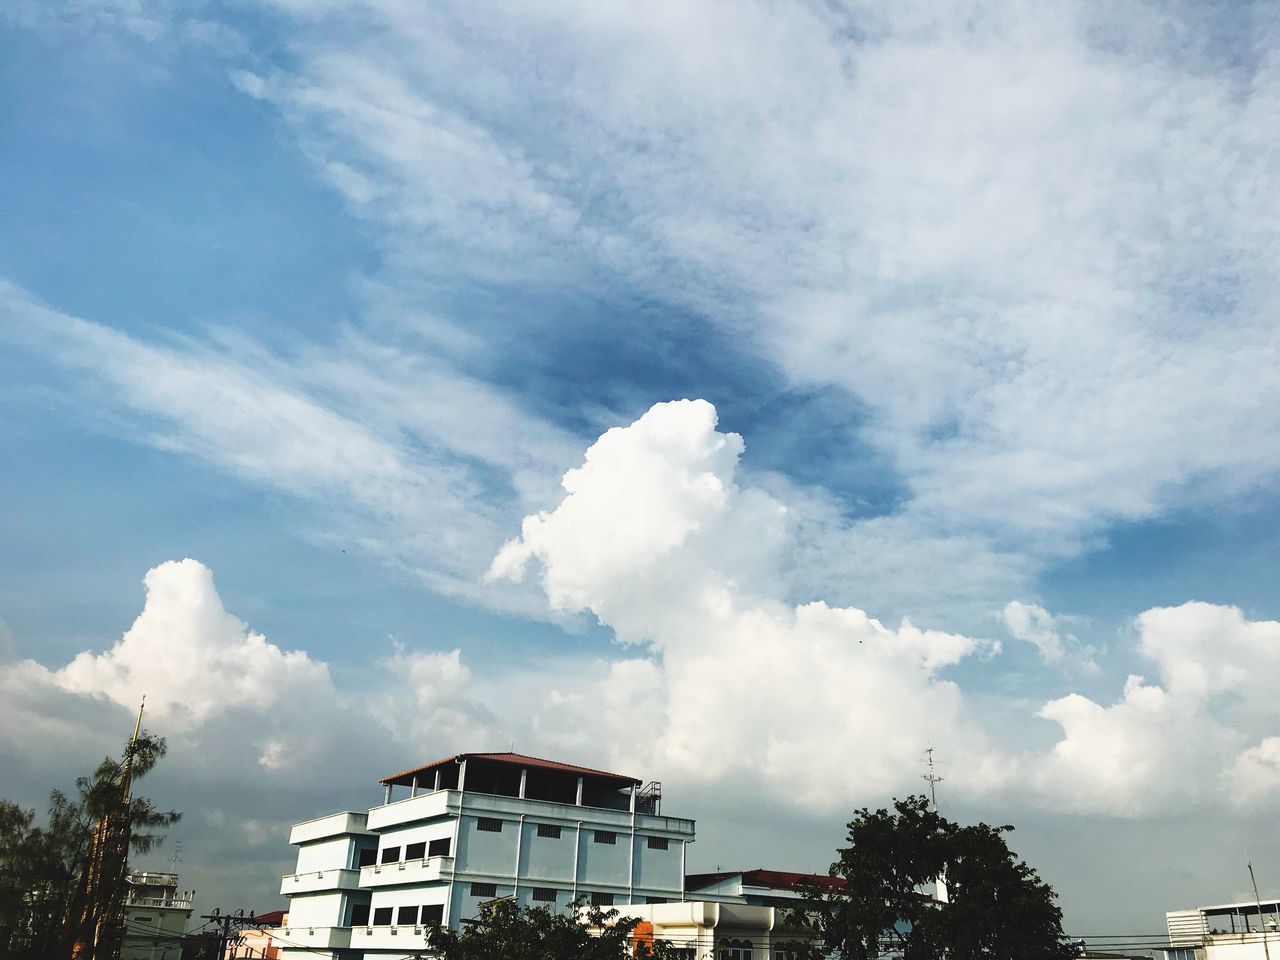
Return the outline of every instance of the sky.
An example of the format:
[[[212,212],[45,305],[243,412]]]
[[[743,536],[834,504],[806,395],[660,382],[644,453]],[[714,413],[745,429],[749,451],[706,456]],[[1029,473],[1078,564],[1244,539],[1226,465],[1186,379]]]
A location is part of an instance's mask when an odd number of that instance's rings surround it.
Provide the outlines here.
[[[1265,894],[1280,895],[1280,604],[1277,600],[1280,354],[1280,16],[1272,3],[894,2],[414,3],[403,0],[15,0],[0,11],[0,796],[37,808],[123,742],[144,693],[147,723],[171,748],[145,792],[182,812],[176,867],[203,909],[275,909],[290,822],[379,802],[378,777],[455,752],[513,749],[663,781],[668,812],[699,821],[689,867],[826,870],[855,810],[923,790],[924,751],[934,749],[945,815],[1017,826],[1010,843],[1059,893],[1068,932],[1080,936],[1160,934],[1165,910],[1243,898],[1252,860]]]

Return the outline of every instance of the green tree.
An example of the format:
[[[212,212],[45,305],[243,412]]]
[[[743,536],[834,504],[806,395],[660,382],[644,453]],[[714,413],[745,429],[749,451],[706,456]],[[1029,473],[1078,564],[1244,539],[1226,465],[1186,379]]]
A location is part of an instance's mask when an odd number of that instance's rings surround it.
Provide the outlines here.
[[[846,960],[869,960],[886,955],[917,960],[1067,960],[1077,955],[1063,933],[1055,894],[1036,872],[1010,852],[1004,836],[1012,826],[958,825],[940,816],[922,796],[894,802],[894,811],[860,809],[848,826],[849,846],[840,850],[831,872],[845,881],[842,891],[828,896],[820,921],[827,946]],[[950,903],[939,904],[919,891],[944,875]]]
[[[500,901],[487,908],[481,916],[458,931],[443,927],[434,928],[428,937],[427,948],[430,954],[443,960],[587,960],[671,960],[682,956],[665,942],[641,943],[637,954],[632,952],[632,932],[639,921],[632,918],[619,919],[618,911],[587,908],[585,914],[576,909],[569,912],[557,912],[544,908],[523,908],[511,902]]]
[[[37,826],[35,812],[0,799],[0,959],[54,956],[60,931],[89,853],[95,822],[123,804],[121,781],[126,759],[132,754],[132,777],[134,781],[151,770],[166,751],[165,739],[144,733],[127,748],[124,758],[104,758],[90,777],[78,777],[74,799],[56,789],[51,792],[45,825]],[[163,838],[159,831],[172,825],[181,817],[176,811],[160,812],[149,799],[132,795],[129,805],[132,851],[142,854],[154,848]]]

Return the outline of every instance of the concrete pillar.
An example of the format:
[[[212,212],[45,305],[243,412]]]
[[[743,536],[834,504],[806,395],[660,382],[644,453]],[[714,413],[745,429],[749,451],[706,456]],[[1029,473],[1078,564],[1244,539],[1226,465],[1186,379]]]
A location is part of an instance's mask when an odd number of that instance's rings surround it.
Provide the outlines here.
[[[411,781],[411,787],[410,798],[416,797],[417,793],[418,785],[418,778],[415,774]]]
[[[385,792],[384,803],[387,804],[391,803],[392,797],[392,784],[388,782],[385,786]]]
[[[465,791],[465,778],[467,763],[465,759],[461,761],[460,765],[458,781],[458,787],[459,791]]]
[[[636,810],[637,792],[636,785],[632,783],[630,790],[630,795],[629,808],[630,812],[634,814]]]
[[[527,769],[522,767],[520,779],[519,790],[518,795],[520,799],[526,799]]]
[[[575,802],[577,806],[582,806],[583,802],[584,780],[581,776],[577,780],[576,798]]]
[[[441,774],[441,770],[438,766],[435,771],[434,782],[434,791],[439,791],[440,787]]]

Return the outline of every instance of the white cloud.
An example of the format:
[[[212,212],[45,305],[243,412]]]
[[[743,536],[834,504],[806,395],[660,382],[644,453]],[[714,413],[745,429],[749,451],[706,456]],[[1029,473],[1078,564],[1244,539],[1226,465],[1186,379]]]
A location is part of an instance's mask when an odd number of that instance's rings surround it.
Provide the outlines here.
[[[245,480],[284,492],[325,511],[324,535],[365,549],[392,565],[412,572],[440,593],[474,596],[491,552],[501,540],[502,525],[526,500],[544,497],[577,444],[565,432],[528,413],[500,390],[455,372],[442,363],[353,335],[331,347],[312,346],[291,357],[272,354],[255,343],[223,334],[211,345],[182,342],[167,346],[145,344],[112,329],[55,311],[8,282],[0,280],[0,336],[51,358],[80,377],[71,396],[89,401],[112,428],[155,446],[204,461]],[[506,499],[491,495],[492,488],[507,486],[514,495]]]
[[[85,651],[53,675],[56,683],[68,690],[87,695],[102,695],[126,707],[136,707],[145,694],[150,714],[170,728],[182,729],[199,725],[214,715],[247,705],[267,711],[282,703],[305,697],[333,697],[333,687],[327,668],[301,651],[284,652],[224,609],[213,582],[212,571],[193,559],[163,563],[146,574],[146,603],[140,615],[116,645],[100,655]]]
[[[455,9],[384,1],[361,8],[370,30],[351,30],[350,11],[292,2],[277,5],[304,25],[293,60],[266,74],[241,75],[241,87],[275,104],[353,211],[376,225],[400,280],[465,269],[478,277],[577,287],[610,279],[697,311],[783,369],[794,386],[838,387],[865,416],[860,438],[892,460],[906,489],[892,516],[845,523],[836,553],[816,557],[806,573],[818,580],[845,558],[881,554],[911,570],[921,542],[964,551],[970,562],[938,565],[891,588],[907,611],[934,602],[944,576],[958,597],[981,591],[988,606],[1055,559],[1093,547],[1109,525],[1273,481],[1280,466],[1280,437],[1265,412],[1279,385],[1275,264],[1280,245],[1267,204],[1280,182],[1280,148],[1263,134],[1280,98],[1280,61],[1271,53],[1227,69],[1208,37],[1218,28],[1183,9],[972,2],[924,5],[861,3],[844,8],[738,3],[634,5],[572,2]]]
[[[1053,665],[1068,665],[1087,672],[1096,673],[1100,669],[1094,659],[1095,649],[1084,644],[1073,634],[1064,630],[1065,623],[1070,619],[1053,615],[1039,605],[1010,600],[1001,613],[1001,618],[1009,631],[1016,639],[1034,646],[1045,663]]]
[[[564,476],[565,498],[554,511],[526,518],[520,537],[502,548],[491,570],[495,577],[518,577],[535,561],[550,602],[558,609],[591,611],[624,641],[648,646],[655,665],[641,669],[644,709],[653,721],[631,732],[631,751],[686,777],[712,781],[758,771],[777,794],[822,807],[905,786],[914,773],[911,762],[931,741],[955,752],[957,789],[986,790],[1010,774],[966,714],[959,689],[940,674],[984,646],[968,637],[918,629],[906,620],[893,630],[857,610],[814,602],[791,608],[775,596],[777,555],[789,545],[782,506],[760,490],[740,487],[735,480],[742,438],[717,431],[715,409],[703,400],[657,404],[634,424],[606,432],[586,453],[584,464]]]
[[[1246,620],[1238,608],[1193,602],[1176,607],[1150,609],[1136,619],[1140,650],[1159,671],[1159,686],[1131,675],[1120,700],[1108,707],[1076,694],[1047,703],[1039,715],[1061,725],[1063,736],[1033,774],[1034,785],[1047,797],[1080,810],[1138,815],[1207,802],[1254,803],[1263,797],[1273,797],[1280,784],[1274,772],[1275,744],[1269,735],[1280,721],[1280,672],[1280,622]]]

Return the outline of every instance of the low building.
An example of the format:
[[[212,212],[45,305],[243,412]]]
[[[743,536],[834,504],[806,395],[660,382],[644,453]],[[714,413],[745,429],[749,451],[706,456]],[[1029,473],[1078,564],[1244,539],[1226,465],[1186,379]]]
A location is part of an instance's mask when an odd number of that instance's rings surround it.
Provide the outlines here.
[[[256,925],[243,927],[237,940],[226,945],[223,960],[278,960],[280,953],[274,934],[277,929],[287,926],[287,913],[283,911],[273,911],[256,915]]]
[[[1280,900],[1271,899],[1192,908],[1165,913],[1170,946],[1158,950],[1164,960],[1267,960],[1272,951],[1280,959]]]
[[[702,900],[692,900],[678,903],[621,906],[616,908],[621,918],[638,918],[640,922],[635,931],[639,939],[667,941],[686,954],[689,960],[795,960],[801,945],[813,939],[814,931],[793,924],[791,908]]]
[[[194,895],[192,891],[179,891],[177,874],[142,871],[130,871],[126,877],[125,929],[120,956],[122,960],[181,960],[183,948],[183,938],[191,915]]]
[[[289,841],[299,849],[295,872],[283,877],[281,893],[290,898],[289,917],[276,936],[282,960],[350,955],[401,957],[421,949],[432,924],[459,928],[488,901],[507,897],[524,906],[566,907],[579,898],[601,907],[654,904],[683,900],[686,846],[695,839],[694,821],[661,814],[661,786],[628,776],[508,752],[461,754],[383,778],[384,803],[364,812],[344,811],[294,825]]]
[[[845,883],[842,878],[824,875],[772,870],[761,867],[749,870],[693,874],[686,877],[685,887],[688,898],[757,906],[770,906],[793,909],[800,908],[823,894],[842,889]]]

